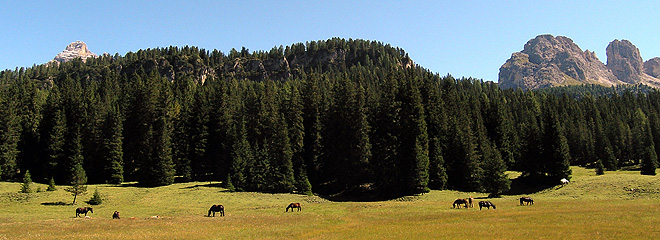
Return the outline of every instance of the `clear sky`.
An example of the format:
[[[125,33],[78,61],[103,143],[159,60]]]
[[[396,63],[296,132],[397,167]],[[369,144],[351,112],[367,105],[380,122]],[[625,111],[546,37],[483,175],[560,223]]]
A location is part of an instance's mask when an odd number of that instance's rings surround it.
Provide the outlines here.
[[[432,71],[444,75],[448,73],[456,77],[464,76],[497,81],[500,66],[515,52],[522,50],[525,43],[539,34],[563,35],[570,38],[584,50],[595,51],[601,61],[606,62],[605,48],[613,39],[628,39],[639,48],[644,61],[660,55],[660,1],[420,1],[163,1],[93,1],[5,1],[0,7],[0,69],[12,69],[46,63],[73,41],[81,40],[87,43],[89,49],[96,54],[108,53],[121,55],[141,49],[172,46],[197,46],[208,50],[217,49],[226,53],[231,49],[268,50],[275,46],[315,40],[324,40],[334,37],[375,40],[404,49],[415,62]]]

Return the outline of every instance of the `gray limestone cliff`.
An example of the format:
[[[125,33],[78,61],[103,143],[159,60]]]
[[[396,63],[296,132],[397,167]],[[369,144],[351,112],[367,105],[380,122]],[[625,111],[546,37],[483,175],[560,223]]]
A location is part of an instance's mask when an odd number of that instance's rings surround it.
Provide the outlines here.
[[[660,79],[656,78],[660,73],[660,59],[643,63],[639,50],[629,40],[613,40],[606,49],[607,57],[607,65],[600,61],[592,51],[582,51],[569,37],[546,35],[540,35],[525,44],[523,51],[513,53],[510,59],[505,62],[500,69],[499,78],[499,84],[502,89],[511,88],[534,89],[557,86],[592,84],[608,86],[623,84],[643,84],[658,88],[660,84]]]

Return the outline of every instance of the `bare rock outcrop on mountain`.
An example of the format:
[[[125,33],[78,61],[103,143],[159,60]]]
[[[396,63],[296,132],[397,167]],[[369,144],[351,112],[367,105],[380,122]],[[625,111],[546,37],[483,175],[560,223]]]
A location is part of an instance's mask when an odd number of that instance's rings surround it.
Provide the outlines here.
[[[511,88],[534,89],[557,86],[588,84],[595,84],[609,86],[621,84],[644,84],[653,87],[660,87],[660,79],[646,73],[656,71],[655,76],[660,75],[660,61],[649,62],[646,67],[637,48],[630,42],[626,40],[615,40],[607,46],[607,66],[600,61],[592,51],[583,51],[569,38],[562,36],[540,35],[526,43],[523,51],[514,53],[510,59],[500,68],[499,79],[500,88]]]
[[[658,78],[660,77],[660,57],[656,57],[644,62],[644,72],[649,75],[653,77]]]
[[[618,79],[627,83],[636,84],[642,82],[642,78],[644,78],[643,63],[639,50],[628,40],[614,40],[606,47],[607,61],[607,66]]]
[[[98,56],[90,51],[85,43],[81,41],[76,41],[69,44],[65,49],[65,50],[56,55],[54,59],[50,62],[66,62],[72,60],[76,58],[81,58],[83,62],[88,58],[92,57],[96,58]]]
[[[499,79],[500,88],[512,88],[519,87],[525,89],[535,89],[547,87],[590,83],[610,85],[620,83],[617,79],[597,57],[594,52],[588,51],[583,51],[569,38],[561,36],[555,37],[551,35],[540,35],[525,44],[523,51],[519,52],[513,53],[511,58],[500,68]]]

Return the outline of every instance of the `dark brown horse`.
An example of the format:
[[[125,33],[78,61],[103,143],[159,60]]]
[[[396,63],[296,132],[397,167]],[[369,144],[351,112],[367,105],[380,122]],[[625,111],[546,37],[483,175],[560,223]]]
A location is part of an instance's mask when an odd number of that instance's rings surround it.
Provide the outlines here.
[[[487,207],[489,210],[491,206],[492,207],[494,208],[492,209],[496,209],[496,206],[494,204],[489,201],[480,201],[479,203],[480,211],[483,207]]]
[[[220,216],[224,216],[224,206],[222,205],[214,205],[209,209],[207,217],[210,217],[212,213],[214,218],[215,217],[215,213],[218,212],[220,213]]]
[[[461,208],[461,204],[462,204],[466,207],[464,208],[468,208],[468,200],[466,199],[456,199],[453,204],[453,208],[457,208],[455,207]]]
[[[113,219],[120,219],[120,215],[118,211],[115,211],[112,216]]]
[[[293,210],[297,208],[299,212],[300,210],[301,212],[301,204],[299,203],[290,203],[286,209],[286,211],[287,213],[290,207],[293,213]]]
[[[521,197],[520,200],[520,205],[524,205],[525,202],[528,205],[533,205],[534,203],[533,199],[529,197]]]
[[[76,211],[76,217],[82,217],[79,215],[85,213],[85,216],[87,216],[87,212],[89,212],[93,213],[93,208],[91,207],[85,207],[81,208],[77,208]]]

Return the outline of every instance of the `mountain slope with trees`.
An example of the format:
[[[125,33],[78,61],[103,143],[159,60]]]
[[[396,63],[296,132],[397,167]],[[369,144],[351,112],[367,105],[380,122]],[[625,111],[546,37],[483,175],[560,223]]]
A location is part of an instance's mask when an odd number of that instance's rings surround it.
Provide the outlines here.
[[[645,174],[657,167],[657,150],[660,145],[660,91],[634,92],[610,88],[599,90],[608,94],[582,94],[575,98],[566,93],[502,90],[496,84],[470,78],[456,79],[449,75],[440,76],[414,64],[403,50],[379,42],[333,38],[255,52],[231,50],[228,54],[186,46],[142,50],[127,54],[75,60],[54,65],[42,65],[0,72],[0,180],[17,180],[28,170],[36,182],[48,182],[51,178],[58,184],[73,184],[75,179],[86,177],[89,183],[115,183],[136,181],[145,186],[167,185],[177,181],[223,181],[238,191],[317,193],[330,196],[389,198],[425,192],[431,189],[450,189],[487,192],[496,195],[507,192],[510,183],[504,171],[516,170],[533,179],[545,182],[570,177],[569,165],[587,165],[600,160],[610,170],[630,165],[641,165]]]

